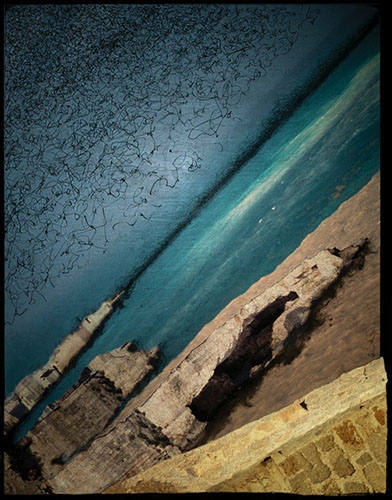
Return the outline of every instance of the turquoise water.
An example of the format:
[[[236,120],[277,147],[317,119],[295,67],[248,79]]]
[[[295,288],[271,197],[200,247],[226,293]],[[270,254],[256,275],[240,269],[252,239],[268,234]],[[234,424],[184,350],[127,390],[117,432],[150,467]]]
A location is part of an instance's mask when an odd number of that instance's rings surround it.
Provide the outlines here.
[[[321,221],[335,211],[341,203],[362,188],[379,169],[379,70],[378,33],[375,31],[368,36],[313,94],[309,96],[291,117],[211,200],[138,279],[129,298],[113,315],[91,349],[82,356],[76,366],[28,419],[15,438],[20,437],[31,427],[46,405],[61,396],[78,378],[84,367],[98,354],[112,349],[130,340],[135,340],[141,348],[148,349],[159,343],[163,351],[165,364],[179,354],[205,324],[215,317],[223,307],[261,277],[273,271]],[[341,185],[339,196],[334,196]]]

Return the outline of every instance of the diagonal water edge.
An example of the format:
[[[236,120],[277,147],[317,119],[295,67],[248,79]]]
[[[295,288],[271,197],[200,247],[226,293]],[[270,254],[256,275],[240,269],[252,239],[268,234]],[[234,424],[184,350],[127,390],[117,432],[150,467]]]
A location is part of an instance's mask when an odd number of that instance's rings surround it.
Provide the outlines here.
[[[363,64],[362,58],[357,56],[356,71],[347,72],[348,57],[343,68],[331,75],[320,89],[309,96],[297,110],[242,168],[211,200],[177,237],[139,277],[124,309],[118,311],[108,323],[102,335],[47,400],[41,404],[15,437],[20,438],[33,424],[45,405],[61,396],[77,379],[82,369],[96,354],[110,350],[126,340],[136,339],[143,348],[149,348],[158,343],[163,344],[166,363],[178,354],[206,322],[213,318],[232,298],[238,295],[257,279],[273,270],[321,220],[334,211],[340,203],[360,189],[378,169],[378,55],[369,50]],[[330,200],[336,186],[346,184],[340,199]],[[244,265],[244,257],[254,263],[255,270],[252,275],[245,276],[248,265]],[[353,151],[360,156],[347,172],[340,167],[353,159]],[[306,214],[307,203],[318,216],[310,221]],[[230,289],[217,298],[215,290]],[[285,211],[276,200],[285,200]],[[295,201],[302,189],[309,194],[304,195]],[[324,92],[324,105],[320,103],[320,92]],[[340,86],[340,95],[336,94],[336,86]],[[260,169],[260,161],[265,167]]]
[[[378,15],[376,14],[369,22],[360,29],[356,35],[344,46],[339,48],[329,60],[323,62],[322,67],[312,75],[312,79],[293,91],[293,95],[281,101],[285,104],[278,103],[271,117],[265,122],[260,134],[238,157],[232,165],[228,165],[226,172],[218,181],[198,202],[181,222],[175,228],[154,253],[138,268],[133,271],[119,288],[131,291],[139,278],[191,222],[224,187],[241,168],[256,155],[259,150],[290,117],[301,104],[308,97],[327,79],[329,74],[349,55],[368,34],[378,26]]]

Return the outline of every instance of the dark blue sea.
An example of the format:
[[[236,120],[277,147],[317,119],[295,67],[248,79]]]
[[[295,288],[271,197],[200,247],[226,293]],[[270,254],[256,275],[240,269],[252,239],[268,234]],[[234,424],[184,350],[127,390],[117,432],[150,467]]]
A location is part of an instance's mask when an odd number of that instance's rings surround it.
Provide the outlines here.
[[[46,405],[61,396],[79,377],[82,370],[96,355],[115,348],[130,340],[136,341],[140,348],[147,349],[159,344],[163,354],[163,366],[181,352],[207,322],[213,319],[232,299],[246,291],[255,281],[268,274],[299,246],[302,240],[345,201],[359,191],[380,168],[379,93],[379,31],[375,27],[340,63],[318,87],[311,90],[279,126],[246,157],[240,167],[203,204],[135,280],[123,307],[116,310],[91,348],[81,356],[76,365],[32,415],[18,433],[19,438],[31,427]],[[30,319],[18,318],[18,331],[26,332],[17,337],[17,328],[9,326],[6,389],[9,394],[20,379],[45,362],[53,349],[77,323],[74,311],[87,314],[93,303],[99,306],[100,288],[115,293],[124,282],[130,268],[135,267],[135,256],[129,245],[128,235],[123,233],[115,240],[116,252],[95,257],[88,271],[79,271],[83,278],[77,289],[64,287],[62,297],[54,286],[53,299],[47,297],[44,308],[52,300],[52,315],[41,321],[41,328]],[[156,209],[155,222],[145,243],[144,257],[154,250],[154,230],[166,215]],[[210,154],[209,162],[223,162],[218,149]],[[165,211],[181,202],[169,197]],[[259,130],[266,126],[266,122],[259,122]],[[156,238],[162,240],[162,236],[156,228]],[[89,289],[94,298],[88,303]],[[179,160],[192,163],[186,156]],[[86,304],[78,309],[78,304],[86,300]],[[28,336],[29,320],[32,326]],[[137,195],[144,197],[141,189]]]

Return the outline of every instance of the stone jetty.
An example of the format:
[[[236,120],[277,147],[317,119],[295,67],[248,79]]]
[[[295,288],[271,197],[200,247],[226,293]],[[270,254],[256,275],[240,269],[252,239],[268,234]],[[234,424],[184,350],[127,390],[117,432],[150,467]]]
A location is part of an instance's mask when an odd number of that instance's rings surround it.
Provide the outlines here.
[[[100,332],[105,322],[110,316],[114,310],[124,292],[117,293],[112,299],[104,302],[97,311],[84,318],[79,328],[65,338],[63,342],[58,345],[45,365],[39,368],[31,374],[25,377],[20,381],[11,395],[6,399],[4,407],[4,431],[5,435],[9,435],[15,431],[20,422],[24,420],[34,408],[50,390],[59,381],[80,355],[93,341]]]

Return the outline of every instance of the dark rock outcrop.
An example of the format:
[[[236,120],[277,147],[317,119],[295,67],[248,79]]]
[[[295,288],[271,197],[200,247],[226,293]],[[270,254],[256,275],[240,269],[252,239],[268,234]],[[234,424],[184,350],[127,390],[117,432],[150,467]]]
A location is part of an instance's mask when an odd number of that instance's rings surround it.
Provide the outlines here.
[[[298,299],[297,292],[291,292],[285,296],[279,297],[258,313],[244,329],[235,350],[220,364],[216,368],[211,379],[189,406],[193,414],[201,421],[209,421],[216,409],[224,400],[245,383],[257,372],[259,372],[272,357],[271,341],[272,337],[272,326],[274,322],[283,312],[287,302]]]

